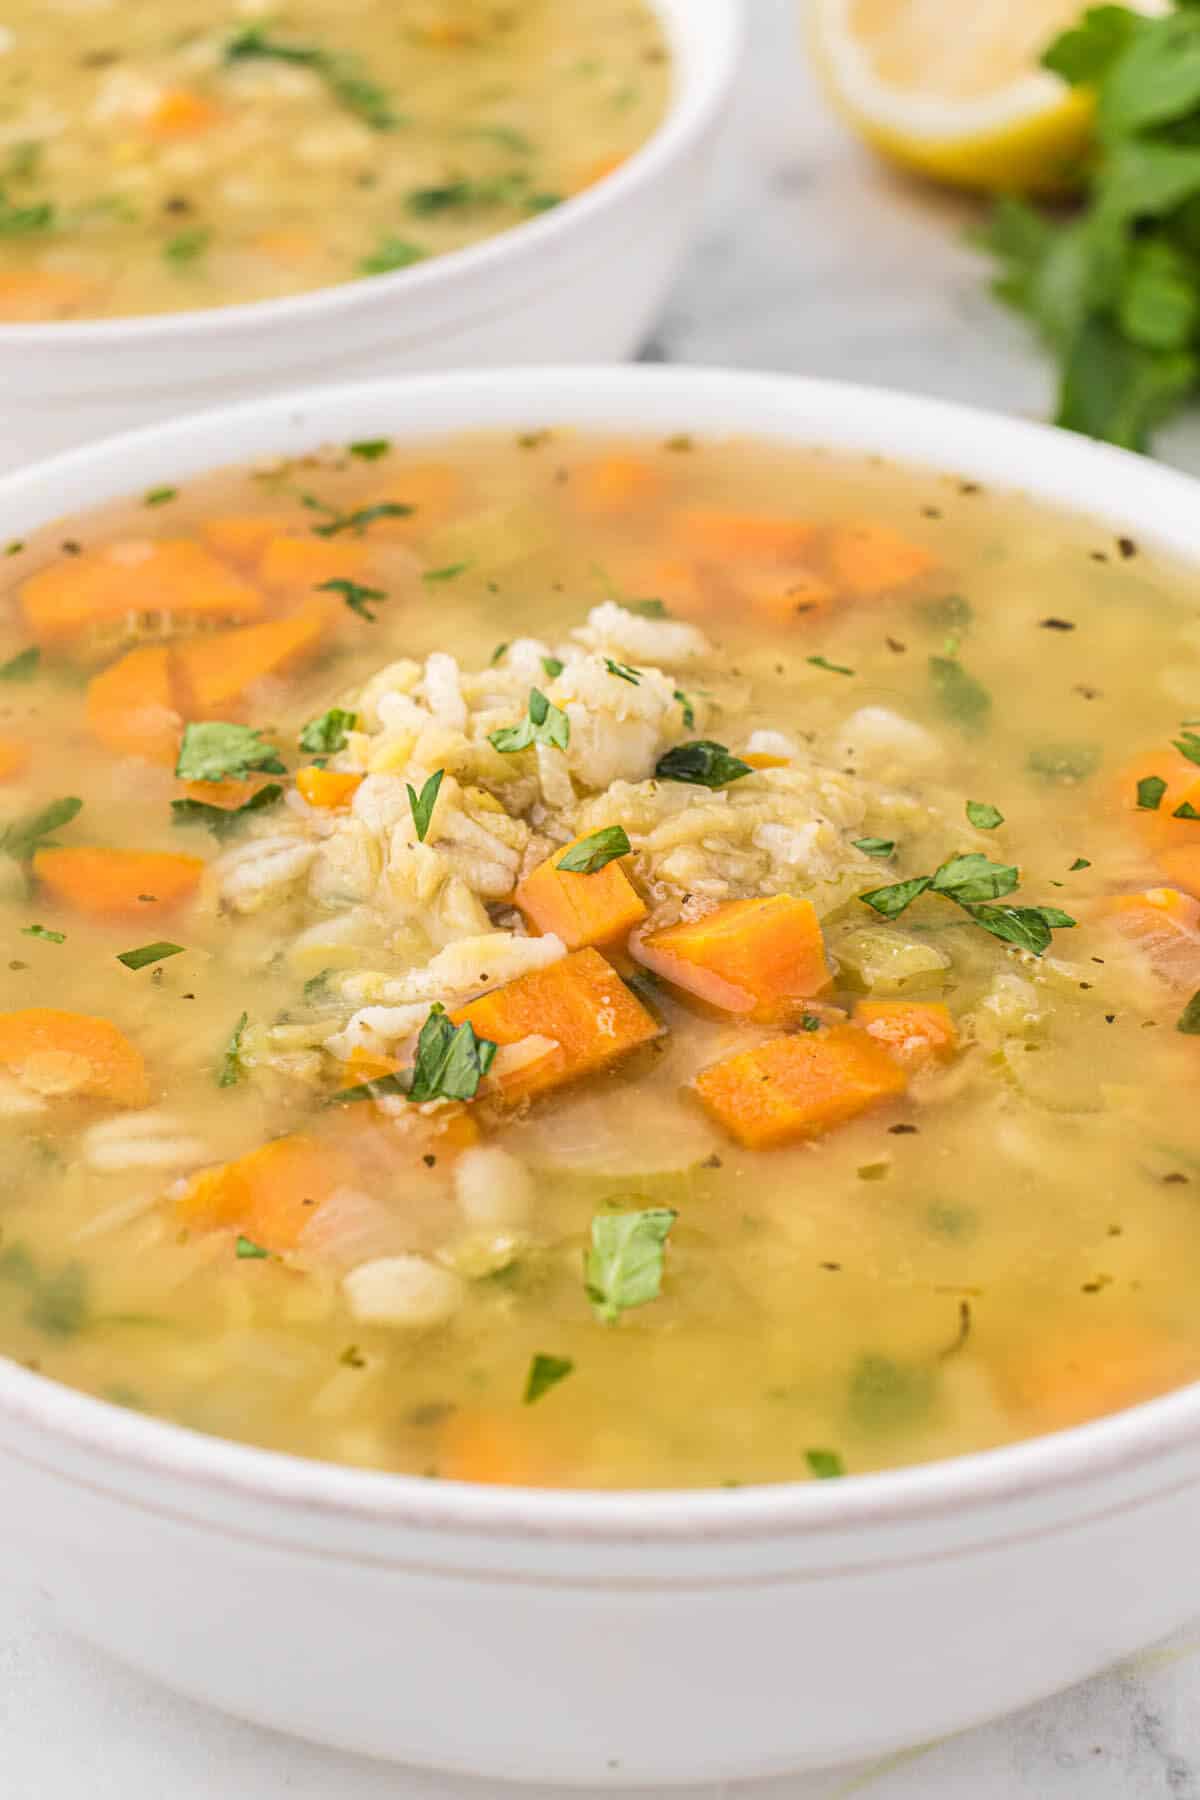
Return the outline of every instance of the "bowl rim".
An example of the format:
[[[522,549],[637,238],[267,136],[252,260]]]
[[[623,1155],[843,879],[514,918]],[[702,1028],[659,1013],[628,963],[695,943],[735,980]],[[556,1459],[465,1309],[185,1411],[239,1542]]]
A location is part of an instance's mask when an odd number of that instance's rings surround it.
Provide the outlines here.
[[[152,347],[183,348],[175,340],[209,336],[219,340],[243,330],[274,333],[295,324],[320,323],[328,314],[353,313],[390,298],[398,307],[407,295],[417,304],[437,300],[439,289],[461,281],[488,280],[506,263],[535,258],[622,207],[634,190],[649,184],[702,140],[723,108],[733,86],[746,35],[745,13],[739,0],[647,0],[671,42],[676,79],[665,114],[650,136],[612,173],[553,208],[468,245],[388,274],[327,284],[289,296],[166,313],[129,314],[111,318],[0,323],[0,353],[32,348],[120,350],[132,341]],[[684,56],[683,38],[692,31],[700,53]]]
[[[1096,523],[1111,543],[1127,532],[1178,557],[1200,559],[1200,486],[1173,468],[1048,426],[903,392],[787,375],[644,365],[473,370],[322,387],[268,396],[98,440],[0,479],[0,517],[32,505],[40,523],[60,513],[59,496],[82,484],[106,499],[137,486],[122,464],[179,478],[220,464],[225,446],[237,444],[243,457],[323,445],[378,427],[381,415],[414,422],[395,437],[415,444],[475,419],[477,429],[525,428],[531,421],[648,436],[685,428],[717,439],[747,436],[874,457],[937,476],[966,478]],[[129,1477],[180,1479],[194,1489],[326,1519],[419,1527],[434,1534],[615,1545],[820,1536],[981,1513],[1052,1491],[1082,1494],[1104,1478],[1173,1479],[1167,1460],[1200,1447],[1200,1381],[1078,1427],[940,1461],[824,1482],[807,1480],[729,1489],[563,1490],[486,1486],[354,1468],[257,1448],[124,1410],[0,1356],[0,1420],[106,1462]],[[259,443],[248,450],[242,436],[257,426]]]

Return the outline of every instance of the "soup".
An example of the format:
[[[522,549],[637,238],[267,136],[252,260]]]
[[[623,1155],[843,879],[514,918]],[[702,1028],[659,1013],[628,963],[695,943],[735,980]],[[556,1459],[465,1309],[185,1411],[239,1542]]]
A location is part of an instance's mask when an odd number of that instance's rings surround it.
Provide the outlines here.
[[[1168,1389],[1200,1372],[1197,1076],[1200,970],[1200,631],[1192,580],[1129,541],[954,480],[752,442],[620,441],[538,430],[404,447],[379,439],[150,493],[8,546],[0,689],[5,970],[0,1028],[0,1349],[65,1383],[199,1430],[344,1463],[482,1482],[617,1488],[818,1479],[953,1455],[1069,1425]]]
[[[151,8],[123,0],[10,0],[0,32],[0,322],[117,317],[265,300],[391,272],[483,239],[549,209],[611,172],[647,139],[664,117],[671,80],[662,28],[644,0],[515,0],[500,6],[488,0],[286,0],[278,8],[228,0],[161,0]]]

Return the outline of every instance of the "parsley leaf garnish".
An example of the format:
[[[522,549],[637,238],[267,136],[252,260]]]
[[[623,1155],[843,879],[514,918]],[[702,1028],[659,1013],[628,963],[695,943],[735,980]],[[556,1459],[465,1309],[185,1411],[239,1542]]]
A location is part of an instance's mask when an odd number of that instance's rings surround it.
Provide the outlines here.
[[[880,859],[889,857],[894,853],[896,846],[894,840],[887,840],[875,837],[870,837],[852,841],[854,847],[867,856]]]
[[[334,578],[317,585],[317,591],[332,592],[340,595],[349,609],[369,622],[376,622],[378,614],[372,609],[372,603],[388,599],[386,591],[360,584],[346,578]]]
[[[21,929],[23,934],[56,944],[61,944],[66,941],[66,934],[46,928],[40,924],[35,923]]]
[[[309,68],[323,79],[330,93],[346,110],[377,132],[391,131],[403,122],[384,89],[361,74],[354,58],[316,46],[297,44],[270,37],[259,25],[246,26],[226,42],[224,54],[229,63],[251,59],[274,60]]]
[[[243,1035],[248,1023],[248,1012],[242,1011],[223,1053],[217,1077],[217,1085],[223,1088],[235,1085],[242,1075],[241,1050]]]
[[[604,661],[608,673],[613,676],[635,686],[640,685],[641,677],[640,672],[628,665],[622,664],[605,655]]]
[[[1052,930],[1074,928],[1077,921],[1061,910],[1047,906],[1030,907],[968,906],[967,910],[974,921],[994,936],[1039,957],[1050,947]]]
[[[918,877],[859,895],[860,900],[888,920],[897,917],[922,894],[930,891],[957,902],[974,922],[994,936],[1040,956],[1050,946],[1052,930],[1073,928],[1077,921],[1059,909],[1047,906],[999,906],[985,903],[1011,893],[1020,880],[1017,867],[994,863],[976,852],[950,858],[931,875]]]
[[[72,821],[82,809],[83,803],[79,797],[67,796],[52,802],[40,810],[12,821],[0,831],[0,853],[19,861],[28,861],[51,834]]]
[[[1136,787],[1138,808],[1142,810],[1158,810],[1168,785],[1164,779],[1156,776],[1151,776],[1138,780]]]
[[[153,508],[168,503],[178,497],[179,489],[173,486],[161,486],[148,490],[143,497],[143,505]]]
[[[1197,991],[1188,1002],[1178,1020],[1176,1028],[1179,1032],[1189,1035],[1200,1035],[1200,991]]]
[[[348,733],[358,728],[358,713],[337,708],[332,708],[303,726],[299,739],[299,748],[311,754],[334,754],[345,747]]]
[[[1069,872],[1076,872],[1092,867],[1090,860],[1079,856],[1070,866]]]
[[[956,657],[930,656],[928,666],[939,708],[943,714],[971,733],[983,729],[991,713],[992,699],[987,690],[963,666]]]
[[[932,885],[932,876],[920,876],[863,893],[858,898],[883,917],[890,919],[897,917]]]
[[[328,538],[350,530],[356,536],[364,535],[368,527],[379,519],[409,517],[416,511],[412,505],[395,502],[382,502],[340,514],[335,512],[332,517],[311,527],[314,534]]]
[[[562,672],[565,664],[559,659],[551,656],[541,657],[542,667],[548,679],[555,680]]]
[[[411,784],[406,784],[410,810],[418,841],[424,843],[430,826],[438,794],[444,778],[445,770],[439,769],[433,773],[423,785],[419,795]]]
[[[673,747],[659,759],[655,771],[657,778],[702,786],[714,790],[752,773],[751,766],[730,753],[725,746],[710,740],[695,740]]]
[[[452,581],[468,571],[474,565],[469,561],[462,561],[440,567],[423,571],[421,578],[426,584],[437,584]]]
[[[408,1097],[414,1104],[439,1099],[471,1100],[475,1097],[479,1083],[491,1067],[498,1047],[494,1042],[477,1036],[469,1020],[455,1027],[440,1004],[434,1004],[420,1033]]]
[[[996,899],[1012,892],[1019,883],[1019,871],[1015,866],[993,863],[978,852],[951,857],[938,868],[931,880],[932,891],[948,896],[963,905]]]
[[[243,780],[253,772],[285,773],[285,767],[274,746],[264,740],[260,732],[245,725],[216,721],[209,721],[185,725],[175,772],[184,781],[217,782],[228,779]]]
[[[684,729],[693,729],[695,725],[695,710],[687,694],[683,690],[675,689],[673,693],[673,698],[681,706]]]
[[[523,1396],[523,1403],[527,1405],[533,1404],[548,1391],[572,1373],[575,1367],[573,1360],[537,1352],[531,1360]]]
[[[373,462],[387,455],[392,447],[392,440],[384,438],[353,441],[347,447],[349,454],[357,459],[369,462]]]
[[[540,690],[532,688],[529,695],[526,715],[516,726],[501,728],[489,734],[489,742],[501,753],[516,753],[539,743],[566,750],[570,740],[570,726],[566,713],[552,704]]]
[[[653,620],[662,620],[671,618],[672,616],[667,606],[659,597],[643,597],[641,598],[621,598],[619,603],[625,611]]]
[[[1000,810],[991,804],[969,801],[966,804],[966,814],[970,823],[978,829],[985,830],[993,830],[1004,822],[1004,816]]]
[[[1183,801],[1179,807],[1174,810],[1171,816],[1175,818],[1189,820],[1200,820],[1200,810],[1196,809],[1190,801]]]
[[[160,962],[183,952],[184,947],[165,941],[158,941],[118,954],[116,959],[128,968],[135,971],[152,964]]]
[[[805,1460],[812,1476],[820,1480],[843,1478],[846,1472],[842,1457],[835,1451],[819,1448],[812,1448],[805,1451]]]
[[[410,1079],[407,1073],[397,1072],[380,1076],[368,1081],[338,1090],[325,1104],[332,1105],[365,1101],[391,1096],[408,1097]]]
[[[240,1260],[261,1260],[269,1258],[270,1252],[243,1234],[238,1234],[235,1241],[235,1257]]]
[[[258,789],[242,806],[235,808],[224,808],[190,798],[177,799],[170,803],[175,824],[205,824],[218,839],[223,839],[237,831],[249,816],[276,804],[283,796],[283,787],[277,783],[269,783]]]
[[[31,680],[38,671],[42,654],[38,647],[33,646],[17,654],[0,666],[0,681],[25,682]]]
[[[807,663],[823,671],[837,673],[844,676],[853,676],[857,671],[846,666],[833,663],[822,655],[811,655],[806,658]]]
[[[623,1311],[649,1303],[660,1295],[665,1262],[665,1244],[678,1214],[672,1209],[654,1208],[640,1211],[596,1215],[591,1222],[591,1247],[585,1254],[584,1273],[586,1293],[598,1318],[607,1324],[615,1323]]]
[[[1190,731],[1185,731],[1180,739],[1174,740],[1174,747],[1180,751],[1187,759],[1196,764],[1200,764],[1200,735]]]
[[[358,261],[357,274],[367,277],[384,275],[407,268],[426,259],[428,251],[408,240],[392,235],[387,235],[380,240],[372,252]]]
[[[556,864],[558,870],[586,875],[597,872],[611,862],[631,853],[631,844],[625,829],[619,825],[598,830],[581,839],[568,850]]]

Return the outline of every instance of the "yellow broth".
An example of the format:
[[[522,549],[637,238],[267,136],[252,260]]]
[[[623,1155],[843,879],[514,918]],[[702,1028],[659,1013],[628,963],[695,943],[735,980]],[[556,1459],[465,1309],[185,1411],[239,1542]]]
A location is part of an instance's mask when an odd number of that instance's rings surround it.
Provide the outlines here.
[[[5,13],[0,60],[0,322],[116,317],[272,299],[392,271],[475,242],[548,210],[610,172],[642,144],[665,115],[670,83],[669,55],[660,26],[645,0],[522,0],[501,7],[486,0],[292,0],[271,9],[224,0],[162,0],[152,7],[115,0],[80,7],[71,0],[12,0]]]
[[[1191,994],[1200,987],[1199,773],[1187,727],[1200,650],[1193,578],[1134,543],[967,482],[752,442],[622,442],[539,431],[405,448],[381,440],[159,490],[8,546],[0,662],[3,984],[0,1024],[0,1349],[85,1391],[206,1432],[330,1460],[439,1477],[585,1487],[722,1485],[853,1473],[959,1454],[1069,1425],[1178,1385],[1200,1370],[1200,1132]],[[486,1072],[472,1100],[408,1100],[417,1021],[497,989],[500,1006],[541,950],[511,891],[570,840],[622,826],[632,848],[620,866],[657,927],[772,894],[813,903],[834,974],[831,986],[759,1020],[698,999],[604,947],[661,1033],[594,1073],[520,1100]],[[955,1038],[933,1058],[914,1040],[895,1090],[849,1119],[765,1150],[742,1143],[699,1100],[700,1072],[743,1050],[864,1029],[855,1008],[879,1000],[948,1008]],[[953,895],[925,892],[889,918],[861,899],[965,854],[1020,872],[992,905],[1056,908],[1043,955],[1004,941]],[[145,1062],[146,1092],[82,1092],[94,1070],[69,1047],[32,1050],[31,1008],[109,1020]],[[239,790],[175,777],[180,731],[207,717],[256,727],[284,774],[260,768]],[[62,853],[85,845],[186,855],[204,863],[176,905],[136,884],[114,917],[103,862],[62,882]],[[661,756],[700,739],[767,761],[712,789],[654,777]],[[666,1242],[635,1232],[640,1268],[584,1265],[596,1222],[652,1212]],[[499,749],[536,688],[571,720],[570,745]],[[234,807],[266,783],[282,791],[215,834],[171,810],[181,798]],[[317,633],[271,666],[267,635],[317,605]],[[265,1147],[284,1158],[271,1197],[229,1173]],[[156,544],[204,543],[202,562],[152,583]],[[298,748],[305,725],[336,707],[356,717],[322,752]],[[440,767],[444,781],[421,844],[412,806]],[[309,806],[304,784],[348,775],[340,806]],[[67,795],[83,808],[59,824],[27,821]],[[165,942],[182,950],[130,969],[120,955]],[[188,667],[227,686],[206,704]]]

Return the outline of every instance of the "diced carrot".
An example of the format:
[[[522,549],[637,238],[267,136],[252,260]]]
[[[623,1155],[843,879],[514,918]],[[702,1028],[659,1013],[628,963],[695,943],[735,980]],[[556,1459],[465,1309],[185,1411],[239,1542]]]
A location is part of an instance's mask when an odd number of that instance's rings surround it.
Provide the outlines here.
[[[660,1034],[658,1024],[621,980],[609,963],[592,947],[575,952],[543,969],[535,970],[469,1004],[454,1015],[454,1022],[470,1021],[478,1035],[503,1046],[538,1037],[553,1041],[553,1051],[515,1070],[498,1083],[507,1100],[547,1090],[602,1069]]]
[[[1180,988],[1193,990],[1200,985],[1200,901],[1172,887],[1163,887],[1109,897],[1103,908],[1124,937],[1138,946],[1152,967],[1163,979]]]
[[[755,770],[766,770],[790,766],[790,759],[762,752],[750,752],[744,751],[739,753],[739,759]]]
[[[863,1028],[905,1067],[911,1070],[925,1066],[932,1061],[948,1061],[959,1047],[957,1027],[947,1007],[938,1001],[922,1003],[902,1000],[860,1000],[855,1009],[854,1022]]]
[[[613,453],[581,465],[573,473],[569,491],[583,511],[594,514],[622,513],[653,499],[661,491],[662,480],[658,470],[643,458],[630,454]]]
[[[782,895],[731,902],[704,916],[631,940],[631,954],[661,978],[717,1008],[763,1019],[783,1018],[798,1003],[822,992],[832,980],[818,916],[809,899]]]
[[[689,508],[677,512],[671,521],[671,533],[678,547],[700,557],[721,561],[782,562],[802,557],[814,538],[815,528],[811,522],[790,516],[746,513],[704,508]]]
[[[363,776],[357,773],[334,771],[313,766],[299,768],[296,774],[297,789],[308,804],[313,807],[332,810],[348,805],[363,780]]]
[[[895,1060],[862,1029],[852,1024],[778,1038],[722,1061],[701,1072],[695,1082],[696,1091],[709,1112],[739,1144],[751,1149],[774,1148],[809,1138],[848,1121],[878,1103],[902,1095],[906,1087],[906,1076]]]
[[[630,880],[620,858],[589,874],[564,871],[557,867],[571,846],[564,846],[556,850],[518,885],[513,897],[515,905],[539,934],[554,934],[561,938],[569,951],[591,946],[602,947],[623,943],[629,932],[646,914],[646,906]]]
[[[369,528],[372,539],[408,541],[423,536],[429,528],[446,519],[455,510],[462,488],[462,479],[458,470],[449,464],[417,463],[391,473],[385,483],[371,492],[368,503],[373,505],[390,504],[412,508],[409,515],[379,518]]]
[[[338,1087],[348,1089],[379,1080],[399,1072],[401,1065],[393,1059],[376,1056],[360,1048],[355,1048],[343,1064],[343,1077]]]
[[[191,539],[112,543],[100,550],[77,556],[64,556],[30,578],[21,589],[21,605],[34,635],[44,644],[61,644],[99,626],[115,627],[125,622],[132,633],[147,617],[168,628],[177,621],[191,624],[232,623],[259,618],[266,607],[262,594]]]
[[[750,610],[760,618],[779,625],[798,625],[827,613],[837,598],[837,589],[809,569],[793,569],[788,573],[768,579],[761,576],[756,580],[740,583],[743,595],[750,603]]]
[[[85,1095],[106,1099],[119,1106],[140,1107],[148,1102],[150,1090],[143,1058],[135,1047],[115,1025],[103,1018],[44,1007],[0,1013],[0,1065],[28,1088],[47,1097]]]
[[[286,533],[289,522],[281,515],[259,514],[231,514],[209,518],[203,525],[204,537],[210,548],[218,555],[232,561],[253,565],[259,561],[272,539]]]
[[[0,323],[32,323],[80,316],[95,294],[95,283],[80,275],[31,269],[0,271]]]
[[[129,652],[89,681],[86,698],[86,719],[91,732],[103,746],[115,755],[131,755],[167,765],[175,764],[182,721],[173,701],[170,649],[164,645],[148,645]]]
[[[0,738],[0,782],[12,780],[24,773],[31,759],[30,746],[26,740],[5,736]]]
[[[207,781],[203,780],[180,782],[177,797],[191,799],[222,810],[237,811],[264,785],[268,785],[271,778],[265,775],[258,775],[245,779],[226,779],[218,781]]]
[[[1200,899],[1200,842],[1176,847],[1163,851],[1160,858],[1162,868],[1169,881],[1190,896]]]
[[[154,136],[161,138],[176,138],[200,134],[212,128],[222,116],[221,109],[209,98],[192,90],[184,89],[171,89],[163,93],[144,121],[145,128]]]
[[[593,161],[584,167],[569,185],[571,193],[580,193],[606,179],[614,173],[629,159],[625,153],[608,154]]]
[[[193,895],[205,868],[203,860],[187,854],[86,846],[72,846],[37,850],[32,867],[38,881],[61,904],[91,917],[120,917],[147,916],[176,908]]]
[[[1123,768],[1117,778],[1116,797],[1118,807],[1148,848],[1157,852],[1169,847],[1200,843],[1200,819],[1178,819],[1173,816],[1177,809],[1187,804],[1200,814],[1200,768],[1171,746],[1142,754]],[[1157,808],[1138,806],[1139,784],[1147,779],[1167,783]]]
[[[1129,1407],[1195,1378],[1200,1371],[1200,1359],[1193,1348],[1143,1326],[1113,1323],[1066,1335],[1060,1331],[1048,1339],[1034,1338],[1027,1352],[1012,1369],[1007,1383],[1017,1405],[1046,1430],[1064,1429]]]
[[[431,1122],[439,1150],[448,1154],[454,1154],[475,1146],[481,1141],[483,1134],[477,1117],[465,1106],[457,1109],[446,1107],[440,1109],[433,1116]]]
[[[324,634],[328,616],[325,606],[318,600],[283,618],[229,632],[193,639],[176,647],[176,668],[188,718],[228,718],[255,684],[286,669],[316,651]]]
[[[482,1410],[457,1408],[448,1417],[442,1429],[437,1468],[441,1479],[491,1485],[520,1486],[545,1486],[552,1480],[550,1458],[535,1448],[530,1428],[522,1422]]]
[[[360,540],[345,536],[326,539],[310,535],[283,534],[269,538],[258,563],[258,576],[271,591],[293,593],[310,590],[334,579],[355,579],[363,573],[368,553],[366,545]]]
[[[935,558],[924,547],[907,539],[890,527],[874,524],[832,526],[826,535],[825,552],[830,574],[837,588],[853,599],[872,598],[902,587],[934,567]]]
[[[236,1228],[261,1248],[278,1253],[294,1249],[317,1208],[351,1177],[350,1161],[330,1145],[305,1134],[278,1138],[230,1163],[199,1173],[175,1205],[182,1222],[199,1229]]]

